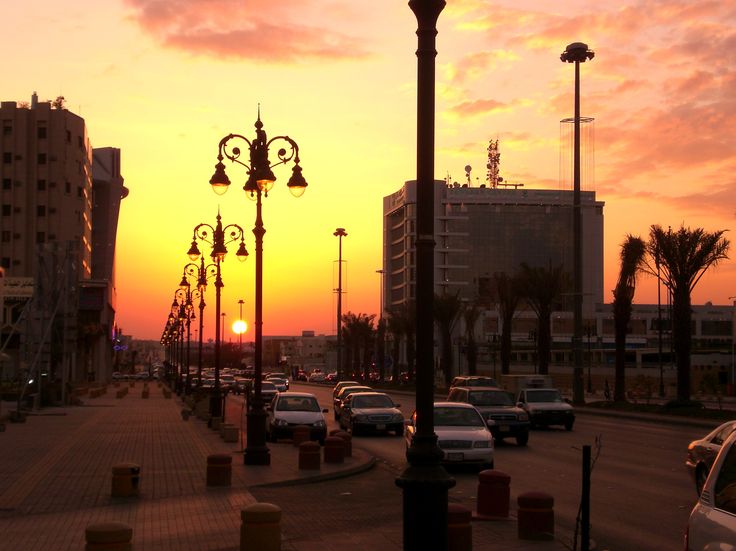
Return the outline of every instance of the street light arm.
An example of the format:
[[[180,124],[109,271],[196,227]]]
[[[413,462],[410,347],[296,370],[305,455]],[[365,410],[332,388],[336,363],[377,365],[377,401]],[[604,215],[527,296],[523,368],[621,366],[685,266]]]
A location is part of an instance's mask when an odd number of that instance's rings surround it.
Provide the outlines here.
[[[299,148],[296,142],[288,136],[277,136],[270,139],[266,144],[267,150],[271,144],[279,140],[282,140],[287,142],[291,148],[289,152],[284,148],[278,149],[277,156],[280,161],[269,164],[269,168],[272,168],[281,164],[285,164],[293,159],[296,164],[300,163],[299,154]]]
[[[193,234],[193,241],[198,239],[207,243],[213,244],[214,236],[216,231],[214,227],[206,223],[201,223],[194,227]]]
[[[223,155],[232,162],[242,165],[250,172],[252,167],[247,163],[241,160],[240,159],[242,152],[240,147],[233,147],[229,148],[228,142],[232,139],[237,139],[242,140],[248,145],[247,149],[249,152],[253,145],[251,141],[243,135],[237,134],[230,134],[224,137],[223,137],[219,144],[218,153],[218,160],[222,160]]]

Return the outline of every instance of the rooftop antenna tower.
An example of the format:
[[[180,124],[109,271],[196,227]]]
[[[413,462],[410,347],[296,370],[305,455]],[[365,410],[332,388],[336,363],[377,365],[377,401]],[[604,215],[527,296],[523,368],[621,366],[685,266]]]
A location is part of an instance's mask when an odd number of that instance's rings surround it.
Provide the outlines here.
[[[489,187],[493,189],[497,188],[499,183],[503,181],[503,178],[499,176],[500,156],[500,152],[498,148],[498,139],[494,140],[490,140],[487,150],[488,154],[487,169],[487,179]]]

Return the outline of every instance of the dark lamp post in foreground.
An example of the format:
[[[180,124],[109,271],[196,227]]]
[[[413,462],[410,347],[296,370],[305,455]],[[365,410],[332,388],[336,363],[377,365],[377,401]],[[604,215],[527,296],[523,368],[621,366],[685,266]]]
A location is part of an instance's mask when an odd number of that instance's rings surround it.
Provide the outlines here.
[[[436,22],[445,4],[445,0],[410,0],[409,5],[418,20],[418,46],[416,53],[418,61],[416,219],[416,316],[416,401],[417,431],[407,452],[408,467],[395,482],[403,490],[403,535],[404,549],[415,551],[448,549],[448,490],[455,485],[455,480],[449,476],[440,463],[443,453],[437,443],[437,436],[434,431],[433,407],[434,397],[434,341],[433,312],[434,290],[434,194],[435,51]]]
[[[577,42],[568,45],[560,57],[562,62],[575,64],[574,119],[573,186],[573,257],[574,261],[573,280],[573,316],[574,320],[573,337],[573,358],[574,362],[573,383],[573,401],[578,404],[584,404],[584,392],[582,350],[583,322],[582,317],[582,226],[580,185],[580,64],[593,58],[595,54],[583,43]]]
[[[241,261],[246,260],[248,253],[244,244],[244,231],[238,224],[230,224],[223,227],[220,215],[218,211],[215,227],[205,223],[198,224],[194,229],[192,242],[187,254],[191,260],[196,261],[201,255],[197,244],[198,240],[211,244],[212,248],[210,255],[214,263],[215,287],[215,362],[215,384],[210,401],[210,416],[222,418],[222,399],[220,383],[221,334],[220,329],[221,290],[224,286],[221,275],[221,264],[224,260],[227,253],[227,244],[237,240],[241,241],[235,256]],[[202,275],[199,271],[199,285],[206,285],[206,277],[202,280]]]
[[[277,136],[269,140],[263,128],[259,113],[255,124],[256,136],[252,141],[240,134],[230,134],[221,139],[218,150],[217,163],[210,183],[216,194],[221,195],[227,191],[230,182],[222,162],[225,158],[246,168],[247,178],[244,188],[247,197],[256,201],[256,218],[253,230],[256,246],[256,263],[254,309],[255,322],[254,378],[253,397],[247,412],[247,442],[244,454],[244,463],[250,465],[270,465],[270,453],[266,443],[265,427],[267,414],[264,407],[261,389],[263,351],[262,346],[263,314],[262,309],[263,277],[263,239],[265,232],[262,217],[262,196],[267,197],[274,184],[276,177],[271,169],[276,166],[293,162],[292,174],[286,185],[295,197],[301,196],[307,186],[299,162],[299,148],[296,142],[287,136]],[[269,147],[275,142],[284,142],[288,148],[280,148],[277,152],[277,161],[271,163],[268,157]],[[249,156],[248,162],[241,159],[242,149],[229,145],[232,140],[243,142],[247,145]]]

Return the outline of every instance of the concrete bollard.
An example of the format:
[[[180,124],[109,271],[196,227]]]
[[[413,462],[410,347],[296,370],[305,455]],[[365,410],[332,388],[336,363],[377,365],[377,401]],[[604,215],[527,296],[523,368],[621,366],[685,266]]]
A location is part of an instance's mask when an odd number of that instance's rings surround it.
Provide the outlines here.
[[[126,524],[121,522],[105,522],[88,525],[85,530],[85,551],[132,551],[132,528]]]
[[[299,470],[320,470],[320,461],[321,457],[320,452],[320,446],[317,442],[309,441],[300,443],[299,448]]]
[[[228,454],[212,454],[207,457],[207,462],[206,485],[209,487],[230,486],[232,474],[232,456]]]
[[[348,433],[344,431],[336,431],[332,436],[341,438],[343,440],[344,448],[344,453],[345,457],[352,457],[352,436]]]
[[[237,443],[239,440],[239,429],[237,426],[230,424],[224,424],[224,427],[222,431],[222,437],[225,443]]]
[[[111,497],[131,497],[139,495],[140,477],[140,465],[133,463],[121,463],[112,466],[112,478]]]
[[[477,513],[475,517],[480,519],[487,518],[507,518],[509,514],[510,488],[510,476],[500,471],[490,469],[479,472],[479,482],[477,492]]]
[[[324,463],[343,463],[345,454],[345,445],[343,439],[338,436],[330,436],[325,438],[324,445]]]
[[[298,425],[293,428],[292,435],[293,445],[297,447],[302,443],[310,440],[310,434],[311,428],[305,425]]]
[[[472,540],[471,511],[462,505],[455,503],[448,503],[448,551],[472,551]]]
[[[241,524],[240,551],[281,551],[281,532],[280,528],[281,510],[278,506],[268,503],[255,503],[241,510]]]
[[[518,538],[526,540],[554,540],[554,512],[553,510],[554,500],[551,495],[541,492],[528,492],[519,495],[517,499],[518,509],[518,517],[517,521],[518,529]]]

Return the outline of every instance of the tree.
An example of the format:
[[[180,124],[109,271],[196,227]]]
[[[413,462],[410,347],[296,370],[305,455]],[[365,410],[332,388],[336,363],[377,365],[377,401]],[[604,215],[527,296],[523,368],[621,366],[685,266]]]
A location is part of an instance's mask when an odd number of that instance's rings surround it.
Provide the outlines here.
[[[677,369],[677,400],[686,401],[690,399],[691,333],[691,293],[707,270],[721,261],[728,258],[727,253],[731,243],[722,236],[726,230],[707,232],[701,228],[692,229],[681,226],[678,231],[664,230],[660,225],[652,225],[650,229],[650,238],[647,246],[648,258],[646,262],[648,274],[656,275],[656,265],[660,268],[661,279],[672,295],[672,327]]]
[[[538,323],[537,334],[537,349],[540,374],[548,374],[549,363],[551,348],[551,313],[556,303],[563,293],[569,286],[569,278],[562,265],[553,268],[550,263],[549,268],[539,267],[532,267],[522,262],[519,283],[522,294],[536,314]]]
[[[480,318],[481,310],[477,304],[473,303],[466,306],[462,313],[465,325],[466,343],[466,356],[468,367],[468,375],[477,375],[477,366],[478,346],[475,337],[475,327],[478,320]]]
[[[363,377],[365,381],[369,381],[370,357],[371,356],[374,333],[373,321],[376,314],[367,314],[347,312],[342,318],[346,345],[349,349],[353,364],[353,371],[357,373],[363,373]]]
[[[631,316],[637,276],[644,266],[644,259],[646,251],[646,246],[643,240],[637,236],[628,235],[621,246],[620,259],[620,268],[619,277],[613,293],[613,307],[615,334],[615,372],[614,401],[625,401],[625,367],[626,337]]]
[[[455,326],[462,312],[462,304],[459,297],[459,290],[454,294],[445,294],[439,295],[435,294],[433,304],[433,316],[438,329],[440,341],[441,368],[444,374],[445,381],[447,388],[451,385],[453,362],[452,345],[452,334]]]
[[[510,373],[511,342],[512,322],[522,294],[520,279],[519,275],[510,276],[504,272],[498,272],[493,275],[497,292],[499,309],[502,323],[501,334],[501,347],[500,351],[501,359],[501,370],[502,374],[506,374]]]
[[[393,308],[388,311],[387,324],[387,331],[391,334],[392,342],[392,349],[393,363],[392,374],[394,382],[399,380],[400,370],[399,362],[400,356],[400,349],[401,341],[406,332],[407,321],[400,308]]]

